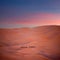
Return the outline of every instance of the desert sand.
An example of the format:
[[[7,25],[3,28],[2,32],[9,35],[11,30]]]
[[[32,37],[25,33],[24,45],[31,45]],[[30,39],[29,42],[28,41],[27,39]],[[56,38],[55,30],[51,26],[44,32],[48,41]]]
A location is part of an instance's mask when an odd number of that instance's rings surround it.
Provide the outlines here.
[[[49,25],[47,26],[41,26],[30,28],[14,28],[8,29],[0,28],[0,60],[60,60],[59,57],[60,59],[60,48],[59,50],[60,42],[60,26],[53,25]]]

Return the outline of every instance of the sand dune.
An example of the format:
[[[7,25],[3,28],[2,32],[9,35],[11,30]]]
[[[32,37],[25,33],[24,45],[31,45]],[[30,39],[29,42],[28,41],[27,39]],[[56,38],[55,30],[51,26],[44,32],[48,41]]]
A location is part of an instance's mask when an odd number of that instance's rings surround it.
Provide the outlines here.
[[[20,28],[6,29],[0,29],[0,54],[1,52],[0,56],[0,60],[59,60],[60,56],[60,48],[59,50],[60,42],[60,26],[50,25],[48,26],[42,26],[31,28]]]

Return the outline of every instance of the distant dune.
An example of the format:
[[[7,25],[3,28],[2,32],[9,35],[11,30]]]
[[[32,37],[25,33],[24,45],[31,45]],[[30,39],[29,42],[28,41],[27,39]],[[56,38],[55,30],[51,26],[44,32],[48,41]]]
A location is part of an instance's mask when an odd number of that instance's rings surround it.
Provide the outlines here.
[[[59,48],[60,44],[60,26],[52,25],[47,25],[45,26],[41,26],[30,28],[19,28],[5,29],[1,29],[0,27],[0,54],[1,52],[0,56],[0,60],[60,60],[60,46]]]

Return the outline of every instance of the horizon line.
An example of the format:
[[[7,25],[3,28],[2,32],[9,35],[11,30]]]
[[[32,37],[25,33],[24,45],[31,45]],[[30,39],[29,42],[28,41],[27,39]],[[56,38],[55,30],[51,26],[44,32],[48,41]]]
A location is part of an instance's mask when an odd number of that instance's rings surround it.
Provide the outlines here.
[[[52,24],[53,25],[48,24],[46,25],[41,25],[31,26],[27,26],[23,27],[25,26],[21,27],[0,27],[0,29],[13,29],[24,28],[34,28],[38,27],[49,26],[60,26],[60,25],[56,25]]]

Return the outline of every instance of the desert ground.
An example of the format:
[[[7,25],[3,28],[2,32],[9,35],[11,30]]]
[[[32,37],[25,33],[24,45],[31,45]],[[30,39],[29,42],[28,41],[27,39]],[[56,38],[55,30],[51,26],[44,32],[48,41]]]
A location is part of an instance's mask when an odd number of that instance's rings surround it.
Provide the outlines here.
[[[5,28],[7,29],[3,28],[0,28],[0,60],[60,60],[60,48],[59,50],[60,42],[60,26],[52,25],[48,25],[50,26],[39,26],[31,28],[10,28],[12,29]]]

